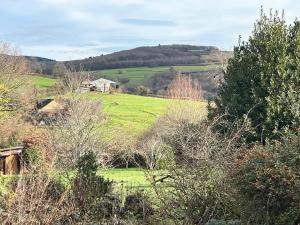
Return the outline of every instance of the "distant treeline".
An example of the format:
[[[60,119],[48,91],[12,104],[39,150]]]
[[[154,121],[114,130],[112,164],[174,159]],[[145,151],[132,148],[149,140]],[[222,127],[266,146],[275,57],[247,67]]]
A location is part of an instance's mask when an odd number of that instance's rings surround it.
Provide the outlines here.
[[[188,65],[201,64],[226,63],[227,60],[233,53],[221,51],[218,48],[210,46],[173,45],[158,45],[160,46],[148,47],[139,47],[134,49],[117,52],[110,54],[87,58],[82,60],[76,60],[60,62],[43,58],[35,57],[27,57],[33,72],[51,75],[59,75],[64,68],[65,67],[77,70],[98,70],[119,68],[142,67],[170,66],[175,65]]]

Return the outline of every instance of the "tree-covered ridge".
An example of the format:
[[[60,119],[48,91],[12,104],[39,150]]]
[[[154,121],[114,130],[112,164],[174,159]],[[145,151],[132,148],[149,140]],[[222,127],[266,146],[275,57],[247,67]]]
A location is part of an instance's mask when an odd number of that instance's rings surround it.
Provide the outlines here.
[[[60,62],[38,57],[26,57],[30,65],[33,72],[51,75],[58,75],[64,68],[66,66],[73,69],[80,70],[97,70],[121,68],[144,67],[170,66],[179,65],[188,65],[211,64],[219,64],[226,63],[227,59],[232,56],[232,52],[220,51],[218,48],[210,46],[175,45],[158,45],[160,46],[144,47],[140,47],[132,49],[94,57],[90,57],[85,59]]]
[[[82,66],[84,68],[88,70],[95,70],[115,68],[137,67],[150,66],[160,66],[183,65],[187,65],[209,63],[221,63],[221,53],[228,58],[229,53],[225,52],[221,52],[218,48],[210,46],[203,46],[181,45],[157,45],[159,46],[145,47],[140,47],[129,50],[122,51],[110,54],[93,57],[88,58],[83,60],[78,60],[66,62],[66,64],[70,64],[76,67]]]

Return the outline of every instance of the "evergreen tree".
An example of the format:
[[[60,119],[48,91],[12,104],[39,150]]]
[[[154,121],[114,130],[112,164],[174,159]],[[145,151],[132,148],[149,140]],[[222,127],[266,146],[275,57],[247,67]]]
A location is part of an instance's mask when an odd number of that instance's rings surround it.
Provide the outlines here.
[[[300,126],[300,89],[300,23],[296,20],[293,25],[287,26],[284,16],[280,17],[277,12],[268,17],[262,11],[260,19],[256,23],[252,35],[247,42],[243,42],[234,48],[234,56],[230,61],[224,76],[224,81],[220,88],[215,108],[209,108],[209,117],[225,115],[225,120],[231,122],[246,117],[249,119],[253,132],[250,141],[276,138],[288,131],[297,130]]]

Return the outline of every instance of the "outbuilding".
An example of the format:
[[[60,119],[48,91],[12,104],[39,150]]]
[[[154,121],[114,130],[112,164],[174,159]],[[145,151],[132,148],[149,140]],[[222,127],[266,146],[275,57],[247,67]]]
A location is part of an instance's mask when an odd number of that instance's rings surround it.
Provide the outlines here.
[[[0,171],[5,175],[15,174],[19,174],[23,168],[23,162],[22,158],[23,158],[24,147],[23,146],[20,146],[16,147],[6,148],[0,149]]]
[[[113,81],[102,78],[100,78],[100,79],[92,81],[91,84],[90,82],[92,88],[93,86],[95,90],[98,91],[103,92],[107,92],[117,89],[118,87],[117,83]]]

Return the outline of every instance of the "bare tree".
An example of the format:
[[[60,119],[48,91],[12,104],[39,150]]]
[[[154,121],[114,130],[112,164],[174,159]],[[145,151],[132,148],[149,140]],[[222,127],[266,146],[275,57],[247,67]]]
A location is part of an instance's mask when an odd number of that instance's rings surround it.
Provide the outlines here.
[[[61,69],[57,72],[59,72],[58,76],[60,77],[58,85],[59,91],[60,92],[64,93],[67,92],[73,92],[77,90],[82,83],[82,82],[87,81],[90,79],[90,74],[87,72],[82,70],[76,71],[75,68],[71,67],[67,68],[62,64],[61,63],[61,67],[65,69]]]
[[[205,108],[206,104],[204,101],[202,89],[200,84],[196,80],[192,80],[191,75],[184,75],[178,74],[169,87],[167,95],[171,99],[168,112],[165,116],[165,120],[169,120],[171,126],[184,120],[189,121],[197,121],[201,120],[206,113],[206,109]]]
[[[13,47],[9,44],[0,40],[0,109],[4,107],[13,99],[16,98],[17,89],[24,83],[24,76],[27,72],[27,67],[26,62],[23,57],[19,56],[17,49]]]
[[[195,80],[195,81],[192,79],[190,75],[186,75],[178,74],[169,86],[167,94],[169,98],[176,99],[181,99],[200,101],[198,100],[203,100],[203,96],[201,84]]]
[[[96,101],[90,101],[86,99],[80,98],[75,100],[71,100],[66,106],[66,110],[58,114],[55,121],[53,121],[52,126],[49,130],[49,138],[52,148],[55,153],[56,165],[63,168],[74,168],[75,165],[79,157],[89,151],[93,151],[98,157],[104,147],[104,143],[100,141],[100,129],[101,123],[105,120],[102,111],[101,103]]]

